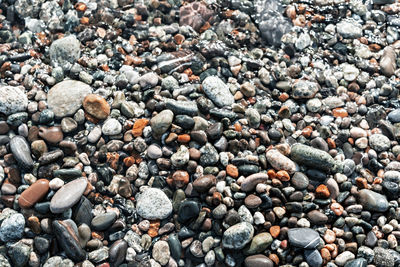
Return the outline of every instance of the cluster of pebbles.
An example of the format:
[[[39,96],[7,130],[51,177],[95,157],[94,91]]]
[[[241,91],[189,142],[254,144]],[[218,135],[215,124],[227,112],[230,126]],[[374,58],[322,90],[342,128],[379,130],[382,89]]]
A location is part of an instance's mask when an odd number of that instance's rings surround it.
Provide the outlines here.
[[[211,0],[195,1],[167,0],[7,0],[0,3],[0,266],[64,267],[157,266],[333,267],[400,266],[400,154],[399,51],[400,3],[393,0],[317,0],[313,1],[269,0]]]

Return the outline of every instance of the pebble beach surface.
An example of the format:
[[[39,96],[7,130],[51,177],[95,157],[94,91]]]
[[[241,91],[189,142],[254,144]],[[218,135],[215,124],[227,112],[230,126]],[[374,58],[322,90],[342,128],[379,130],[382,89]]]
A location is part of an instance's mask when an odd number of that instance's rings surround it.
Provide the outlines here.
[[[399,100],[400,2],[393,0],[316,0],[312,1],[274,0],[59,0],[0,0],[0,267],[103,267],[214,266],[275,267],[391,267],[400,266],[400,104]]]

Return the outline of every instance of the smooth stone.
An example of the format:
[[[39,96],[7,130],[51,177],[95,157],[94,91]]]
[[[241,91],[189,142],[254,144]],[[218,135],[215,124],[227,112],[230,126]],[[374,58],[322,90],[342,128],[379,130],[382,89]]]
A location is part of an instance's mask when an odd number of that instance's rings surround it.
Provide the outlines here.
[[[99,126],[97,126],[93,128],[90,132],[87,137],[88,137],[88,141],[91,143],[95,143],[100,139],[102,132],[101,127]]]
[[[320,238],[319,234],[315,230],[308,228],[293,228],[288,230],[288,237],[290,244],[296,247],[302,248],[305,249],[313,249],[317,247],[320,242]]]
[[[360,204],[366,209],[370,211],[380,212],[384,212],[389,208],[389,204],[385,196],[375,192],[368,189],[362,189],[361,191],[360,189],[358,196]]]
[[[202,83],[202,88],[204,92],[209,98],[212,101],[219,107],[231,106],[234,102],[234,98],[229,89],[229,88],[219,77],[215,76],[208,76]]]
[[[23,191],[18,200],[18,203],[20,207],[26,209],[30,208],[36,204],[38,202],[45,197],[49,189],[49,181],[46,179],[39,179],[25,190],[26,191]]]
[[[323,213],[317,210],[314,210],[307,213],[307,216],[312,224],[319,225],[321,225],[327,223],[328,219],[328,217]]]
[[[306,260],[306,261],[310,267],[318,267],[322,266],[323,262],[322,256],[321,256],[320,252],[316,249],[310,250],[306,249],[304,252],[304,256]]]
[[[28,143],[24,137],[20,136],[17,135],[12,138],[9,144],[10,146],[11,151],[14,157],[17,161],[21,167],[28,170],[32,168],[34,163],[31,154],[30,147]]]
[[[193,182],[193,188],[197,191],[203,193],[208,191],[211,187],[216,185],[216,178],[214,175],[208,174],[209,175],[205,175],[198,178]]]
[[[83,99],[92,92],[92,88],[88,85],[82,82],[74,80],[65,80],[53,86],[48,93],[47,100],[49,109],[53,110],[56,118],[61,119],[61,118],[74,115],[77,110],[81,107]]]
[[[267,151],[266,156],[267,160],[275,170],[285,170],[289,172],[291,174],[298,170],[299,167],[290,159],[275,149],[270,149],[272,150]]]
[[[336,172],[340,172],[340,168],[335,160],[331,156],[331,155],[324,151],[305,145],[298,143],[292,146],[290,155],[291,159],[300,164],[303,164],[309,167],[316,168],[320,170]]]
[[[254,230],[253,226],[250,223],[246,222],[241,222],[230,227],[225,231],[224,231],[222,239],[222,246],[225,248],[230,249],[234,249],[236,250],[244,248],[252,239],[253,238]]]
[[[158,138],[161,137],[162,134],[166,132],[171,125],[173,120],[174,116],[173,112],[170,110],[163,110],[158,114],[151,119],[150,121],[150,125],[152,129],[153,133],[154,136]]]
[[[110,106],[104,98],[98,95],[94,94],[88,94],[84,99],[82,104],[85,111],[92,116],[98,119],[103,120],[107,118],[109,116],[110,112]]]
[[[42,165],[46,165],[56,161],[64,157],[64,154],[62,150],[61,149],[57,149],[52,151],[43,153],[38,160],[38,162]]]
[[[22,238],[24,230],[25,224],[25,219],[23,215],[19,213],[15,213],[3,220],[0,226],[0,240],[4,242],[8,242],[14,240],[18,240]]]
[[[88,253],[88,259],[93,262],[98,263],[99,263],[108,259],[109,255],[109,251],[108,247],[102,247],[100,248],[95,250]]]
[[[109,212],[105,213],[98,215],[92,219],[91,224],[91,228],[96,231],[103,231],[110,227],[115,221],[117,218],[117,217],[116,213],[112,212]]]
[[[172,99],[168,99],[166,102],[166,108],[172,111],[176,115],[185,115],[194,116],[198,114],[198,108],[196,102],[192,101],[177,101]]]
[[[5,115],[9,115],[25,111],[28,105],[28,100],[27,95],[24,91],[24,90],[17,87],[9,86],[4,86],[0,87],[0,113],[4,113]]]
[[[270,246],[273,241],[272,235],[266,232],[263,232],[254,236],[250,244],[250,247],[243,252],[248,255],[249,255],[257,253],[260,253],[267,249]]]
[[[82,196],[78,204],[74,207],[72,217],[73,219],[78,225],[83,224],[90,225],[91,222],[93,217],[92,212],[92,204],[86,197]]]
[[[249,192],[253,190],[254,190],[257,185],[257,184],[264,183],[268,180],[268,174],[266,173],[255,173],[257,174],[253,174],[245,178],[242,182],[241,186],[241,190],[245,192]]]
[[[345,267],[367,267],[367,260],[363,258],[358,258],[347,262],[344,266]]]
[[[309,184],[309,180],[307,176],[303,173],[299,172],[295,172],[290,181],[292,185],[293,185],[295,189],[299,190],[303,190],[307,188]]]
[[[172,204],[170,200],[167,196],[162,190],[155,188],[149,188],[136,196],[137,202],[136,206],[137,212],[142,218],[151,220],[162,219],[169,217],[172,212]]]
[[[87,186],[87,182],[86,178],[79,178],[68,183],[62,186],[54,195],[51,200],[50,209],[52,213],[61,213],[65,211],[73,206],[79,201]]]
[[[169,245],[171,257],[176,260],[179,260],[181,255],[182,246],[180,240],[179,242],[178,235],[176,234],[172,234],[168,236],[168,240],[167,240]]]
[[[197,218],[200,212],[200,209],[201,207],[199,203],[195,201],[191,200],[185,200],[183,201],[182,201],[179,207],[178,214],[178,221],[182,223],[185,223],[193,219]]]
[[[396,66],[396,53],[393,47],[391,46],[386,46],[383,51],[383,54],[381,58],[380,59],[379,63],[381,71],[385,76],[389,77],[395,74]],[[380,1],[382,0],[377,0]]]
[[[70,180],[81,177],[82,175],[82,171],[79,169],[71,168],[69,169],[58,169],[53,171],[53,173],[54,177],[58,177],[64,180],[70,181]]]
[[[151,144],[147,149],[147,156],[151,159],[157,159],[161,157],[162,157],[162,152],[161,148],[157,145],[155,144]]]
[[[124,262],[126,255],[127,250],[128,248],[128,244],[125,240],[121,239],[122,240],[118,240],[113,243],[109,250],[109,257],[110,263],[114,266],[118,266]]]
[[[74,131],[78,128],[78,124],[73,118],[69,117],[64,117],[61,121],[61,128],[64,133],[70,133]]]
[[[36,236],[34,239],[34,245],[35,249],[40,253],[38,254],[44,254],[49,249],[50,243],[49,239],[40,236]]]
[[[102,133],[105,135],[115,135],[120,134],[122,130],[122,126],[120,122],[117,119],[111,118],[105,121],[102,127]]]
[[[62,141],[63,139],[63,133],[60,126],[54,126],[52,127],[47,128],[45,127],[40,127],[39,130],[39,136],[45,140],[47,142],[51,144],[56,144]]]
[[[162,265],[166,265],[168,263],[170,256],[170,251],[169,247],[168,242],[161,240],[156,242],[155,243],[153,247],[152,254],[152,255],[154,259]]]
[[[355,257],[355,255],[349,251],[344,251],[335,258],[335,264],[337,264],[339,266],[343,266],[349,261],[354,259]]]
[[[81,248],[77,234],[77,229],[75,230],[71,224],[64,222],[66,221],[61,221],[55,220],[52,224],[53,231],[60,246],[65,253],[69,258],[75,262],[80,262],[86,259],[86,252]]]
[[[262,254],[257,254],[255,255],[254,255],[246,257],[244,261],[245,267],[274,267],[274,264],[272,260],[271,260],[266,256]]]

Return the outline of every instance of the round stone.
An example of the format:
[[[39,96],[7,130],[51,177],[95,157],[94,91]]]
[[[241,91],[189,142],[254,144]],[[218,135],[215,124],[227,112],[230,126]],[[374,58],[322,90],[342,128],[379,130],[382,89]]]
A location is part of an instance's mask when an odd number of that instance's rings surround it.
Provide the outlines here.
[[[390,145],[391,143],[389,138],[384,135],[380,134],[375,134],[370,136],[369,141],[371,148],[372,148],[378,152],[387,151],[389,148],[390,150]]]
[[[231,249],[241,249],[252,240],[254,232],[254,228],[253,227],[250,223],[246,222],[241,222],[230,227],[224,232],[222,240],[222,244],[224,248]]]
[[[160,219],[164,219],[168,217],[172,212],[172,204],[170,200],[167,196],[162,190],[155,188],[149,188],[136,196],[137,202],[137,211],[140,216],[145,219],[153,220]]]
[[[109,118],[111,119],[106,120],[102,127],[102,131],[104,135],[116,135],[122,132],[122,126],[118,120],[113,118]]]
[[[9,86],[4,86],[0,87],[0,113],[4,113],[6,115],[10,115],[19,112],[25,111],[28,105],[28,100],[27,96],[23,90],[17,87]]]

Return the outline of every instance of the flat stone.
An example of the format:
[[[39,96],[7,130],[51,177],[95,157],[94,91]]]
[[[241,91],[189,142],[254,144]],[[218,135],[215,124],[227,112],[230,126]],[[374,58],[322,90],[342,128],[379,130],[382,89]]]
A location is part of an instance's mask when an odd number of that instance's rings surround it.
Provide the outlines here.
[[[265,183],[268,179],[268,174],[266,173],[257,173],[249,176],[244,179],[241,185],[241,190],[245,192],[249,192],[255,189],[256,185],[260,183]]]
[[[80,199],[86,188],[87,184],[87,180],[84,178],[79,178],[68,183],[62,186],[54,195],[51,200],[50,209],[52,213],[61,213],[65,211],[75,205]]]
[[[384,212],[389,208],[389,204],[385,196],[375,192],[368,189],[363,189],[359,191],[359,195],[358,196],[360,204],[366,209],[370,211],[380,212]]]
[[[200,209],[201,207],[199,203],[195,201],[191,200],[184,200],[184,201],[180,203],[178,213],[178,221],[182,223],[185,223],[193,219],[197,218],[200,212]]]
[[[33,206],[42,199],[44,198],[47,193],[49,189],[49,181],[46,179],[39,179],[25,190],[26,191],[23,191],[18,200],[18,203],[21,208],[27,209],[32,207]]]
[[[306,261],[310,267],[318,267],[322,266],[323,260],[320,253],[317,249],[310,250],[306,249],[304,252],[304,256],[306,260]]]
[[[252,240],[254,232],[254,228],[253,227],[250,223],[246,222],[242,222],[229,227],[223,234],[222,241],[222,245],[224,248],[231,249],[241,249],[243,248]]]
[[[386,46],[383,51],[383,54],[381,58],[380,59],[379,63],[381,70],[381,71],[385,76],[389,77],[395,74],[396,66],[396,53],[392,46]],[[381,0],[376,0],[373,2],[378,1],[383,1]],[[383,0],[386,1],[388,0]]]
[[[293,86],[292,90],[292,94],[291,94],[294,99],[310,99],[314,97],[319,90],[319,86],[317,83],[309,81],[301,80],[296,83]]]
[[[142,218],[151,220],[162,219],[169,217],[172,212],[172,204],[170,200],[167,196],[162,190],[155,188],[149,188],[144,191],[136,196],[137,202],[136,208],[138,213]]]
[[[84,98],[83,103],[84,110],[89,114],[94,117],[101,120],[105,119],[109,116],[110,112],[110,106],[104,98],[98,95],[94,94],[89,94]]]
[[[91,228],[96,231],[104,231],[108,228],[114,223],[117,218],[117,215],[113,212],[108,212],[106,213],[105,213],[98,215],[92,219],[91,224]]]
[[[315,230],[308,228],[293,228],[288,230],[288,237],[290,244],[296,247],[302,248],[305,249],[313,249],[317,247],[317,246],[320,242],[320,238],[319,234]]]
[[[324,151],[305,145],[298,143],[292,146],[290,155],[291,159],[300,164],[303,164],[309,167],[315,168],[320,170],[336,172],[340,172],[341,168],[335,160],[331,157],[331,155]]]
[[[344,266],[345,267],[367,267],[367,260],[363,258],[358,258],[347,262]]]
[[[265,232],[255,235],[251,241],[250,246],[250,247],[243,252],[248,255],[264,252],[263,251],[265,250],[270,246],[273,240],[272,235],[266,232]]]
[[[23,90],[16,87],[10,86],[4,86],[0,87],[0,113],[4,113],[6,115],[10,115],[16,113],[25,111],[28,105],[28,100],[27,96]]]
[[[20,136],[17,135],[12,138],[9,144],[10,146],[11,151],[14,157],[22,168],[29,170],[33,167],[33,160],[31,154],[30,147],[28,143],[24,137]]]
[[[90,86],[82,82],[74,80],[65,80],[53,86],[48,93],[47,97],[48,107],[50,109],[54,112],[56,118],[62,119],[61,118],[74,115],[77,110],[81,107],[83,99],[93,91]]]
[[[354,259],[355,257],[355,255],[349,251],[344,251],[335,258],[335,264],[339,266],[343,266],[349,261]]]
[[[234,102],[234,98],[229,89],[229,88],[219,77],[215,76],[208,76],[202,83],[202,88],[204,92],[210,99],[216,105],[219,107],[231,106]]]
[[[77,234],[77,229],[75,230],[72,224],[63,221],[56,220],[52,222],[53,231],[59,244],[61,248],[69,258],[75,262],[80,262],[86,259],[86,252],[81,248]]]
[[[262,254],[256,254],[258,255],[254,255],[246,257],[244,261],[245,267],[273,267],[274,265],[273,261],[271,260],[266,256]]]

